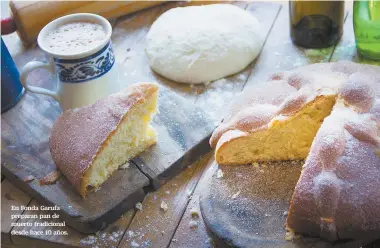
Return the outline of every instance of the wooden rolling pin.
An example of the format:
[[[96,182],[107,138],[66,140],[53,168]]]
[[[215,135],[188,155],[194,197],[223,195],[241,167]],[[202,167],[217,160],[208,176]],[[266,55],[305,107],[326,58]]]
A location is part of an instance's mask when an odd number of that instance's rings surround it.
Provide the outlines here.
[[[134,1],[17,1],[11,0],[10,2],[11,16],[13,17],[1,21],[1,34],[8,34],[17,31],[18,34],[24,45],[28,46],[35,43],[38,34],[43,27],[51,21],[62,16],[75,13],[91,13],[100,15],[108,19],[114,18],[135,12],[147,8],[161,4],[167,1],[146,1],[142,0]],[[195,0],[190,2],[186,1],[186,5],[210,4],[222,2],[219,0]]]
[[[25,45],[30,45],[34,43],[39,32],[46,24],[55,19],[62,16],[75,13],[92,13],[100,15],[108,19],[114,18],[131,13],[160,4],[165,2],[163,1],[12,1],[10,3],[11,15],[11,19],[3,20],[1,24],[2,28],[2,34],[10,33],[16,31]]]

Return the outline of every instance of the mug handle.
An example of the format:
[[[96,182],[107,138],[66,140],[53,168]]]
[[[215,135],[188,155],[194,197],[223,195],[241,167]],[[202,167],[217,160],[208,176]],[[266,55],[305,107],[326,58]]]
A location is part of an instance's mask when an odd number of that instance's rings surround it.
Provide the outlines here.
[[[20,73],[20,79],[21,83],[25,89],[31,92],[39,94],[47,95],[52,97],[57,101],[59,102],[59,97],[57,93],[53,91],[39,87],[33,86],[28,85],[27,80],[28,75],[34,70],[37,69],[41,68],[46,69],[53,73],[51,65],[49,63],[45,63],[37,61],[31,61],[26,64],[22,69]]]

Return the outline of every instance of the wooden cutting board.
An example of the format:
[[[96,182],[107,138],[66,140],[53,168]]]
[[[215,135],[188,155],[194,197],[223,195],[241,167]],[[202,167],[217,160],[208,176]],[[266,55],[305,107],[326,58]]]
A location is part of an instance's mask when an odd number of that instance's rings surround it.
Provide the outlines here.
[[[9,180],[34,197],[42,204],[57,206],[60,208],[60,218],[75,229],[84,232],[94,232],[114,221],[129,209],[134,207],[136,203],[142,201],[146,193],[150,190],[158,187],[209,151],[208,138],[214,128],[214,124],[205,113],[182,97],[160,85],[159,108],[159,114],[153,119],[153,125],[158,133],[158,143],[146,151],[139,157],[132,160],[128,169],[116,171],[101,187],[99,191],[90,193],[86,199],[81,198],[65,177],[61,177],[59,181],[52,185],[41,186],[38,180],[57,169],[51,157],[48,143],[51,127],[60,113],[57,103],[47,97],[31,93],[26,93],[18,104],[6,113],[2,114],[1,139],[2,172]],[[35,176],[34,180],[30,182],[24,182],[24,178],[30,175]]]
[[[286,231],[284,227],[291,197],[296,184],[300,175],[303,162],[292,162],[262,163],[257,166],[252,165],[232,166],[218,166],[223,173],[223,177],[218,176],[217,169],[211,179],[200,198],[201,213],[206,226],[218,247],[236,247],[289,248],[357,248],[370,243],[372,241],[339,242],[332,244],[326,242],[318,238],[299,237],[291,242],[285,240]],[[379,247],[380,240],[363,248]]]

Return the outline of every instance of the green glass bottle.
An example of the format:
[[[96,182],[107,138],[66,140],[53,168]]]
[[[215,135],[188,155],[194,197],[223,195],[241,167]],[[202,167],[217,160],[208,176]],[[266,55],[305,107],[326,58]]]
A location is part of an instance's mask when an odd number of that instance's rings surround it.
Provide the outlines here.
[[[380,60],[380,0],[370,0],[364,1],[360,1],[355,1],[353,11],[353,21],[356,45],[358,52],[363,56],[371,59]]]

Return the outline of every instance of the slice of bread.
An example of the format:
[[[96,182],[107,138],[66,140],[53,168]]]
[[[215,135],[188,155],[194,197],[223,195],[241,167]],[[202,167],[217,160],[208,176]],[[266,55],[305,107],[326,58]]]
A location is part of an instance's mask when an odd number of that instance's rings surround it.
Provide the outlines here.
[[[110,96],[86,107],[66,111],[58,118],[53,127],[50,138],[50,148],[53,159],[57,166],[84,198],[89,189],[96,189],[116,171],[118,167],[137,155],[152,145],[156,143],[157,135],[150,122],[157,110],[158,86],[152,83],[139,83],[128,87],[124,91]]]

